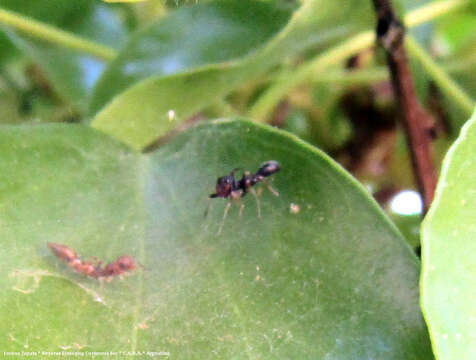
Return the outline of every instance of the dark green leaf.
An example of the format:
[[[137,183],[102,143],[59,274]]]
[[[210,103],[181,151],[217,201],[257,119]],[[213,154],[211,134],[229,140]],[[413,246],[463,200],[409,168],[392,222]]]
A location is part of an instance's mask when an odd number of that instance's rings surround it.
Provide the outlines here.
[[[140,150],[196,112],[221,98],[232,90],[257,76],[286,58],[312,46],[328,44],[357,29],[368,20],[368,6],[362,6],[361,2],[338,3],[321,0],[311,0],[305,2],[292,16],[284,27],[286,15],[267,4],[254,1],[249,2],[221,1],[190,8],[181,8],[160,23],[139,34],[121,53],[117,66],[114,62],[106,76],[113,84],[118,84],[121,91],[126,84],[128,71],[132,71],[134,76],[129,87],[111,99],[116,91],[103,80],[93,102],[93,111],[97,111],[106,101],[110,100],[95,116],[92,126],[117,138]],[[193,52],[181,50],[184,39],[191,37],[201,46],[190,48]],[[201,24],[206,23],[220,25],[219,30],[209,33],[207,27],[201,26],[201,31],[197,33],[195,23]],[[159,57],[144,51],[155,42],[154,49],[160,49]],[[169,121],[168,110],[174,110],[178,121]],[[143,64],[147,67],[146,73],[140,71]],[[163,37],[168,45],[162,48]],[[193,21],[184,21],[189,18],[193,14]],[[143,49],[138,55],[136,49]],[[117,83],[112,78],[119,78]],[[131,56],[126,55],[132,50]]]
[[[114,61],[110,65],[96,86],[91,105],[91,112],[95,113],[116,95],[143,79],[152,76],[162,76],[179,73],[207,64],[220,63],[244,57],[252,53],[261,47],[287,23],[291,12],[277,9],[270,4],[248,0],[241,1],[221,1],[217,3],[187,7],[172,13],[161,21],[137,32]]]
[[[0,0],[0,6],[55,26],[101,44],[119,48],[128,32],[118,10],[95,0],[68,1],[58,0],[53,0],[33,2],[24,0]],[[104,62],[86,54],[81,54],[54,44],[40,41],[33,37],[29,37],[24,34],[16,34],[9,32],[11,40],[33,61],[39,65],[49,81],[60,97],[80,108],[84,108],[89,100],[90,93],[104,67]]]

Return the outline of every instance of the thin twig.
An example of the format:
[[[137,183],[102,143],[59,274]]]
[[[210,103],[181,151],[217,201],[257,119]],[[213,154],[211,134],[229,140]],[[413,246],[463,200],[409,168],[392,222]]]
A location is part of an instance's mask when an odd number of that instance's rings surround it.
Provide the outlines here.
[[[403,25],[395,14],[390,0],[372,0],[377,14],[377,38],[380,44],[386,52],[387,62],[391,75],[393,88],[402,113],[401,121],[405,132],[411,155],[413,169],[419,190],[423,198],[424,212],[426,213],[432,201],[436,184],[436,174],[432,159],[431,140],[429,125],[434,122],[418,101],[404,45],[404,36],[405,30]]]
[[[470,117],[475,107],[476,103],[448,74],[442,67],[437,64],[423,48],[418,43],[415,39],[410,36],[406,36],[406,45],[407,49],[411,55],[421,62],[425,70],[431,77],[439,87],[447,96],[452,98],[459,106],[463,110],[465,111],[467,116]]]
[[[274,111],[271,122],[271,125],[278,127],[283,127],[285,123],[290,110],[290,106],[288,101],[284,100],[278,105]]]
[[[116,55],[116,51],[112,48],[94,42],[40,21],[34,19],[15,12],[0,8],[0,24],[4,24],[9,26],[30,36],[51,42],[78,51],[90,54],[100,59],[107,60],[112,60]]]

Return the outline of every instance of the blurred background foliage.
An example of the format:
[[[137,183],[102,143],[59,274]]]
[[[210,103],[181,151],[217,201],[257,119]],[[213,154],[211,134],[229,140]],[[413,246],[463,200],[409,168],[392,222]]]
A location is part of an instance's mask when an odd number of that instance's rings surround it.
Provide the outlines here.
[[[73,49],[40,39],[27,31],[20,32],[0,21],[0,77],[0,123],[88,122],[101,107],[133,82],[158,74],[165,75],[212,63],[232,61],[254,51],[288,21],[293,11],[301,5],[301,1],[285,0],[254,1],[263,4],[264,13],[272,8],[276,15],[267,27],[249,28],[255,19],[245,26],[260,36],[255,37],[245,32],[232,35],[222,44],[228,30],[233,33],[240,24],[204,22],[192,29],[209,46],[207,52],[192,51],[195,41],[187,41],[190,18],[184,15],[191,8],[209,4],[204,0],[156,0],[114,3],[92,0],[0,0],[0,8],[48,24],[96,44],[101,52]],[[293,133],[328,153],[365,184],[399,227],[413,247],[418,246],[421,205],[416,193],[405,139],[397,122],[398,111],[392,91],[383,54],[374,46],[326,70],[318,76],[311,76],[288,92],[262,120]],[[467,99],[476,99],[476,14],[469,6],[461,8],[413,28],[409,32],[445,75],[450,75]],[[290,77],[305,64],[322,54],[333,41],[320,41],[308,44],[297,54],[282,49],[283,57],[261,75],[246,79],[224,97],[183,120],[181,128],[204,119],[236,115],[248,115],[264,93],[284,74]],[[468,110],[447,93],[410,50],[411,62],[420,99],[434,117],[434,124],[427,124],[434,136],[434,163],[438,165],[469,114]],[[375,21],[369,1],[356,3],[361,30],[371,29]],[[396,4],[401,14],[433,2],[402,0]],[[335,32],[341,40],[351,36],[345,20],[336,16]],[[155,54],[175,56],[172,70],[155,58]],[[132,59],[136,62],[141,74],[124,75]],[[144,36],[152,48],[142,49]],[[156,24],[169,24],[168,32]],[[119,84],[115,90],[107,89],[115,83]]]

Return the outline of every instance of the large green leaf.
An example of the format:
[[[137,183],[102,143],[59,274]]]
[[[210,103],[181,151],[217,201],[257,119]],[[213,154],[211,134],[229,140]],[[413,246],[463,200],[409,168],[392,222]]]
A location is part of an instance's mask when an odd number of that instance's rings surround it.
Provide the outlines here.
[[[418,261],[400,235],[363,188],[328,157],[286,133],[244,121],[218,121],[193,128],[151,155],[133,153],[92,129],[82,126],[50,125],[34,127],[0,127],[0,196],[1,202],[0,299],[0,347],[5,351],[35,350],[52,351],[167,351],[175,359],[307,358],[318,359],[432,359],[429,339],[418,306]],[[253,196],[244,197],[245,211],[240,220],[237,206],[231,208],[222,235],[216,235],[225,204],[223,199],[215,199],[208,217],[204,218],[208,195],[213,191],[216,178],[239,166],[255,171],[263,160],[278,159],[283,169],[274,176],[273,186],[281,193],[277,198],[265,189],[261,196],[262,219],[258,218]],[[85,256],[96,256],[109,262],[122,254],[134,255],[145,266],[128,278],[103,284],[74,273],[50,253],[46,246],[47,240],[67,244]]]
[[[127,29],[119,11],[96,0],[65,1],[61,0],[35,1],[33,3],[29,0],[0,0],[0,6],[15,11],[20,14],[33,18],[81,36],[87,39],[113,47],[120,47],[127,33]],[[40,66],[49,81],[60,97],[80,108],[85,108],[94,85],[104,69],[105,62],[86,54],[81,54],[25,35],[8,32],[10,38],[16,46]]]
[[[363,23],[368,25],[369,3],[363,6],[361,2],[330,2],[322,0],[309,0],[294,12],[286,24],[287,13],[273,8],[272,2],[268,4],[255,1],[221,1],[179,9],[168,18],[140,33],[126,46],[100,82],[92,104],[93,113],[99,110],[92,122],[92,126],[117,138],[138,149],[143,148],[187,118],[206,106],[218,100],[238,86],[254,78],[276,64],[306,48],[331,43],[344,35],[357,30]],[[175,121],[169,121],[168,112],[173,109],[177,117]],[[183,49],[184,38],[191,45]],[[207,26],[201,26],[205,23],[214,25]]]
[[[179,73],[205,64],[218,63],[234,60],[252,53],[259,48],[287,23],[291,13],[274,7],[268,3],[246,0],[242,1],[221,1],[217,3],[186,7],[174,12],[163,20],[137,32],[107,69],[96,86],[91,105],[91,112],[95,113],[116,95],[139,81],[151,76],[161,76]]]
[[[423,270],[421,280],[422,306],[429,328],[437,359],[474,359],[476,352],[476,207],[476,178],[475,163],[476,141],[476,112],[472,118],[463,128],[459,137],[446,155],[434,202],[422,226],[422,248]]]

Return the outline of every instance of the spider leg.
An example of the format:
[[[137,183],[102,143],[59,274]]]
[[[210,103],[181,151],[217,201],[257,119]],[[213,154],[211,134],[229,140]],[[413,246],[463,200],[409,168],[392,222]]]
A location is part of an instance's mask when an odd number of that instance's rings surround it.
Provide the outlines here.
[[[226,218],[232,203],[233,202],[229,201],[226,206],[224,212],[222,220],[218,231],[217,235],[220,235],[222,231],[225,221]]]
[[[208,201],[207,206],[204,213],[204,218],[206,218],[209,212],[211,205],[211,201],[212,197],[210,197],[212,196],[208,197]]]
[[[240,204],[239,217],[242,218],[243,211],[245,206],[243,202],[240,202]]]
[[[268,189],[272,194],[278,197],[279,197],[279,192],[277,191],[272,187],[271,186],[267,181],[263,179],[262,182]]]
[[[261,218],[260,201],[258,196],[256,192],[253,188],[250,188],[249,191],[255,198],[257,206],[258,219],[259,218]]]
[[[244,170],[241,168],[235,168],[231,171],[230,176],[234,177],[234,176],[237,171]]]

